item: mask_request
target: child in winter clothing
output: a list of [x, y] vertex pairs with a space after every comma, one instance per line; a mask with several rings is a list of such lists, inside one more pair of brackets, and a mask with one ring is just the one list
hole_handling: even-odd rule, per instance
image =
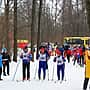
[[9, 62], [11, 62], [10, 55], [8, 53], [6, 48], [3, 48], [2, 51], [2, 56], [3, 68], [3, 75], [6, 76], [6, 73], [5, 70], [7, 66], [7, 73], [9, 76]]
[[[20, 57], [21, 57], [22, 61], [22, 63], [23, 69], [22, 67], [23, 71], [23, 80], [26, 80], [26, 74], [27, 76], [27, 80], [30, 80], [30, 60], [32, 60], [32, 54], [28, 51], [28, 47], [26, 46], [23, 50], [23, 51]], [[26, 72], [26, 68], [27, 70], [27, 75]]]
[[54, 62], [57, 62], [57, 76], [59, 81], [60, 79], [60, 70], [62, 75], [62, 80], [60, 81], [63, 81], [64, 77], [65, 65], [65, 60], [63, 56], [59, 50], [57, 51], [57, 55], [54, 59]]
[[40, 54], [38, 55], [37, 56], [38, 61], [39, 59], [39, 63], [38, 76], [40, 81], [41, 77], [41, 69], [43, 69], [43, 80], [45, 80], [46, 74], [47, 65], [47, 61], [49, 58], [48, 54], [45, 52], [45, 48], [41, 48], [40, 50]]

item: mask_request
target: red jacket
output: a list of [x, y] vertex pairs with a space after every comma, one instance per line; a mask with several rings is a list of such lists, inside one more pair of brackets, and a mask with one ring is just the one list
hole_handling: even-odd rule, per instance
[[71, 55], [71, 50], [69, 50], [71, 49], [67, 50], [67, 55]]
[[82, 54], [83, 56], [83, 52], [82, 48], [79, 48], [80, 57]]

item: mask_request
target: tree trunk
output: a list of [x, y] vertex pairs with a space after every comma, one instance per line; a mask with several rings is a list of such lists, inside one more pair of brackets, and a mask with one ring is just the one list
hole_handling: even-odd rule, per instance
[[[57, 24], [56, 26], [57, 20], [57, 12], [58, 6], [57, 8], [58, 2], [57, 0], [56, 0], [55, 7], [55, 14], [54, 27], [55, 34], [56, 36], [57, 28]], [[57, 37], [53, 38], [56, 40], [54, 41], [57, 41]]]
[[[1, 10], [2, 0], [0, 0], [0, 12]], [[1, 15], [1, 11], [0, 13]]]
[[44, 0], [42, 6], [43, 4], [43, 13], [41, 19], [42, 20], [41, 27], [42, 31], [41, 29], [41, 37], [40, 35], [41, 39], [41, 42], [45, 41], [47, 39], [43, 37], [45, 36], [47, 30], [45, 30], [46, 26], [46, 21], [45, 23], [46, 18], [45, 13], [46, 15], [46, 0]]
[[32, 5], [32, 17], [31, 30], [31, 50], [33, 58], [32, 60], [34, 61], [34, 55], [33, 50], [34, 46], [33, 48], [34, 44], [34, 37], [35, 25], [35, 14], [36, 4], [36, 0], [33, 0]]
[[79, 22], [80, 24], [79, 19], [80, 21], [79, 16], [79, 0], [76, 0], [77, 12], [76, 11], [77, 17], [76, 21], [77, 19], [76, 24], [76, 35], [79, 36], [80, 36], [80, 26]]
[[14, 0], [14, 53], [13, 60], [17, 62], [17, 0]]
[[39, 51], [40, 41], [40, 28], [41, 24], [40, 26], [41, 22], [41, 18], [42, 8], [42, 4], [43, 0], [40, 0], [39, 10], [38, 21], [38, 27], [37, 40], [37, 55]]
[[5, 17], [6, 27], [5, 25], [6, 29], [6, 33], [5, 35], [6, 37], [5, 41], [6, 45], [7, 50], [8, 48], [8, 53], [10, 49], [9, 46], [9, 0], [7, 0], [7, 4], [5, 6]]
[[5, 10], [5, 16], [4, 23], [5, 27], [4, 28], [3, 33], [2, 46], [3, 47], [7, 48], [9, 50], [8, 46], [9, 46], [8, 31], [9, 31], [9, 0], [4, 0]]
[[62, 13], [62, 29], [61, 33], [62, 37], [61, 35], [61, 41], [63, 45], [63, 39], [65, 35], [65, 4], [66, 0], [63, 0]]
[[87, 15], [87, 19], [89, 30], [90, 33], [90, 0], [86, 0], [86, 5]]

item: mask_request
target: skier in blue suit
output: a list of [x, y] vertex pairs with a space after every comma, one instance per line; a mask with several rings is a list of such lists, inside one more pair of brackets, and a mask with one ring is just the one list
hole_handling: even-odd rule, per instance
[[46, 53], [45, 48], [41, 48], [40, 50], [40, 54], [38, 55], [37, 56], [38, 61], [39, 59], [39, 64], [38, 75], [39, 81], [41, 78], [41, 69], [43, 69], [43, 80], [45, 80], [46, 74], [47, 65], [47, 61], [49, 58], [48, 54]]
[[62, 76], [61, 80], [62, 82], [64, 78], [65, 68], [65, 61], [66, 61], [63, 56], [61, 52], [58, 50], [57, 55], [54, 59], [54, 62], [57, 62], [57, 76], [59, 81], [60, 79], [60, 70], [61, 72], [61, 76]]

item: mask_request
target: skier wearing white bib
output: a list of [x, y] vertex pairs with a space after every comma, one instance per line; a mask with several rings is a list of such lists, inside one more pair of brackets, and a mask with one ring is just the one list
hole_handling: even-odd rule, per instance
[[57, 56], [54, 58], [54, 62], [57, 62], [57, 76], [59, 81], [60, 79], [60, 72], [61, 70], [61, 74], [62, 76], [61, 81], [63, 81], [64, 77], [64, 72], [65, 74], [64, 70], [65, 72], [65, 61], [66, 61], [59, 50], [58, 49]]

